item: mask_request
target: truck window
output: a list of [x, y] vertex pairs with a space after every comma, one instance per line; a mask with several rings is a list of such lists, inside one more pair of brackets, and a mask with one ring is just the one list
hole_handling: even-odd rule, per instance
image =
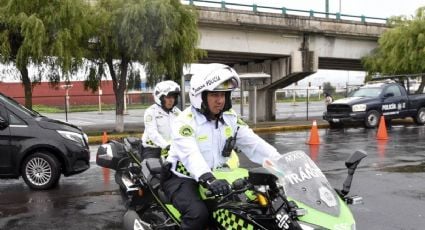
[[389, 93], [393, 93], [395, 97], [398, 97], [402, 95], [400, 90], [398, 86], [396, 85], [392, 85], [390, 86], [386, 89], [385, 94]]
[[359, 88], [358, 90], [354, 91], [351, 93], [350, 97], [378, 97], [380, 94], [382, 90], [382, 88], [372, 88], [367, 87], [365, 88]]

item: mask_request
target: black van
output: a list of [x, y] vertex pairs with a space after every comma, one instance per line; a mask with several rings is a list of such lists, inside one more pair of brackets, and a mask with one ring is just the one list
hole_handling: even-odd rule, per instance
[[30, 188], [39, 190], [52, 188], [57, 184], [61, 175], [68, 176], [83, 172], [89, 168], [90, 155], [87, 136], [80, 128], [64, 122], [47, 118], [32, 110], [26, 108], [11, 98], [0, 93], [0, 178], [18, 178], [22, 176], [24, 180]]

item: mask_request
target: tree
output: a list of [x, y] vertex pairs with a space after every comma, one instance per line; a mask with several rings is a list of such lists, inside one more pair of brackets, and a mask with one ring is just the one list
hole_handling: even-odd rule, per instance
[[32, 92], [33, 88], [41, 79], [42, 73], [31, 77], [27, 68], [31, 65], [35, 65], [40, 70], [45, 67], [49, 68], [46, 72], [49, 79], [54, 83], [59, 82], [60, 76], [64, 76], [68, 80], [71, 72], [77, 69], [81, 62], [84, 55], [84, 48], [81, 46], [82, 42], [86, 42], [88, 33], [90, 27], [86, 18], [87, 1], [79, 0], [50, 1], [48, 0], [26, 1], [0, 0], [0, 61], [3, 63], [13, 62], [19, 71], [21, 80], [24, 86], [25, 98], [25, 104], [28, 108], [32, 108]]
[[193, 63], [200, 53], [196, 48], [199, 37], [197, 30], [195, 9], [189, 6], [184, 6], [177, 0], [99, 0], [94, 8], [94, 20], [97, 30], [95, 36], [96, 40], [91, 47], [92, 57], [99, 67], [106, 63], [112, 79], [116, 102], [116, 131], [120, 132], [124, 131], [123, 121], [124, 95], [127, 85], [127, 79], [135, 69], [132, 64], [137, 62], [145, 65], [149, 76], [157, 80], [164, 76], [175, 79], [181, 74], [183, 63]]
[[141, 82], [140, 72], [137, 72], [135, 76], [134, 83], [134, 87], [132, 87], [136, 90], [140, 90], [141, 89], [141, 85], [142, 81]]
[[324, 82], [322, 88], [323, 88], [323, 92], [328, 93], [328, 94], [333, 95], [335, 93], [336, 89], [334, 86], [332, 86], [330, 82]]
[[[402, 16], [394, 17], [389, 20], [389, 24], [391, 28], [384, 32], [378, 42], [378, 48], [373, 51], [373, 53], [363, 58], [362, 62], [369, 76], [377, 74], [388, 75], [399, 75], [408, 74], [425, 73], [425, 7], [422, 7], [416, 10], [416, 15], [411, 17]], [[425, 81], [425, 76], [421, 75], [422, 80], [417, 92], [423, 92]]]

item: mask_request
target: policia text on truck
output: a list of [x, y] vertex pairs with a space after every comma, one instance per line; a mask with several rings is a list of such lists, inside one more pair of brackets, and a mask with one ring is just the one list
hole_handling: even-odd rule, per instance
[[347, 98], [337, 100], [327, 106], [327, 110], [323, 115], [323, 119], [329, 122], [330, 127], [339, 127], [348, 123], [363, 123], [366, 128], [373, 128], [377, 126], [381, 115], [387, 120], [398, 118], [412, 117], [416, 124], [421, 125], [425, 124], [425, 94], [419, 94], [409, 95], [405, 88], [400, 84], [394, 81], [388, 79], [382, 82], [375, 82], [369, 83], [352, 92]]

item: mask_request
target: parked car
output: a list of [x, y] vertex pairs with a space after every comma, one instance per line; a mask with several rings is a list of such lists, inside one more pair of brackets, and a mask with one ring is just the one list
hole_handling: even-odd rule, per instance
[[352, 92], [347, 98], [337, 100], [327, 106], [327, 110], [323, 115], [323, 119], [327, 121], [331, 127], [339, 127], [349, 123], [363, 123], [365, 127], [370, 128], [377, 127], [380, 117], [383, 115], [387, 121], [397, 118], [403, 118], [412, 117], [415, 122], [419, 125], [423, 125], [425, 122], [425, 94], [419, 94], [409, 95], [404, 87], [400, 84], [394, 81], [388, 81], [381, 82], [374, 82], [365, 85]]
[[73, 125], [43, 116], [36, 112], [28, 109], [9, 97], [0, 93], [0, 178], [18, 178], [21, 176], [30, 188], [40, 190], [51, 188], [58, 184], [61, 175], [68, 176], [83, 172], [89, 168], [90, 155], [87, 136], [81, 129]]

